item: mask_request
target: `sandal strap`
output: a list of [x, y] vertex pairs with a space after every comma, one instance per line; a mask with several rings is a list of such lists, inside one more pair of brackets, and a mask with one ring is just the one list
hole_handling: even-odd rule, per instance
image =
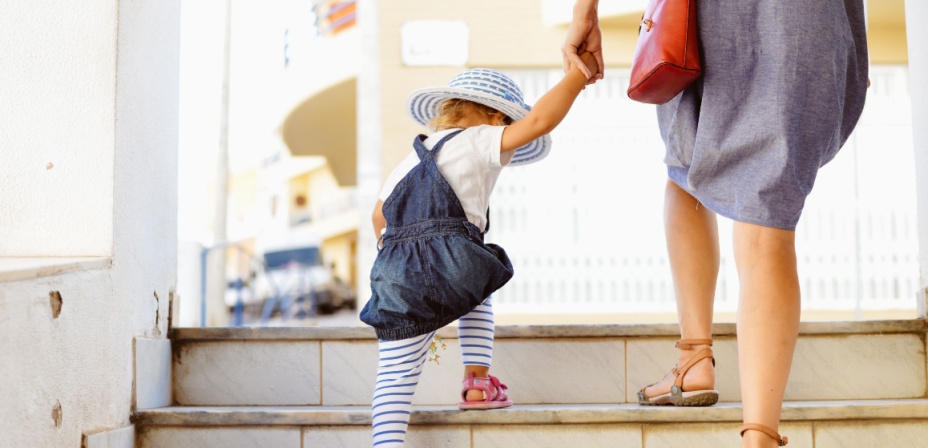
[[712, 346], [713, 342], [711, 339], [682, 339], [675, 343], [675, 347], [680, 349], [687, 350], [691, 349], [695, 346], [700, 345], [705, 345]]
[[490, 382], [495, 388], [496, 394], [492, 401], [504, 401], [508, 399], [507, 391], [508, 387], [504, 384], [495, 376], [489, 375]]
[[710, 348], [705, 348], [692, 357], [682, 366], [675, 368], [674, 372], [676, 376], [674, 384], [682, 389], [683, 378], [689, 369], [693, 367], [697, 363], [707, 358], [711, 360], [714, 367], [715, 363], [714, 354]]
[[508, 389], [506, 385], [500, 382], [498, 378], [491, 375], [487, 377], [476, 377], [474, 372], [470, 372], [468, 376], [462, 383], [462, 400], [466, 400], [466, 393], [470, 390], [481, 390], [484, 394], [484, 402], [501, 401], [505, 401], [508, 397], [506, 393]]
[[778, 446], [786, 446], [788, 443], [788, 437], [781, 437], [777, 432], [770, 428], [763, 425], [746, 423], [741, 427], [740, 433], [742, 437], [745, 432], [749, 430], [755, 430], [764, 433], [778, 442]]
[[[695, 355], [681, 367], [675, 366], [672, 371], [677, 376], [674, 383], [682, 393], [682, 386], [683, 378], [688, 370], [698, 362], [708, 357], [712, 360], [713, 367], [715, 364], [714, 354], [710, 348], [706, 348]], [[681, 349], [690, 349], [694, 346], [701, 345], [707, 345], [711, 346], [713, 342], [711, 339], [681, 339], [675, 343], [675, 347]], [[639, 392], [639, 396], [644, 396], [644, 391], [649, 387], [653, 386], [658, 383], [654, 383], [643, 388]]]

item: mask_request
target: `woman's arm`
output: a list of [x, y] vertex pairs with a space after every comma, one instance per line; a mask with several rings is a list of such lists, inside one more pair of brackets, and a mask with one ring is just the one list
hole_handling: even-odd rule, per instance
[[[574, 65], [567, 73], [562, 80], [540, 98], [526, 116], [510, 125], [503, 131], [500, 152], [507, 152], [518, 148], [550, 132], [561, 122], [568, 112], [574, 101], [587, 84], [587, 78], [578, 66]], [[585, 52], [580, 56], [581, 62], [585, 68], [595, 74], [597, 62], [592, 54]]]
[[[573, 10], [573, 16], [562, 49], [563, 66], [566, 74], [573, 65], [579, 66], [588, 79], [588, 84], [592, 84], [597, 80], [603, 78], [604, 68], [602, 49], [602, 37], [598, 19], [598, 0], [576, 0]], [[583, 51], [588, 51], [593, 54], [596, 61], [596, 71], [588, 70], [581, 62], [579, 55]]]

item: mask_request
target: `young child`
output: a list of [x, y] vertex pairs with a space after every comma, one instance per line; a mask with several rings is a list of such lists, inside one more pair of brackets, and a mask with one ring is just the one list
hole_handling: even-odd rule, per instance
[[[524, 105], [520, 88], [507, 76], [497, 71], [479, 68], [467, 70], [454, 77], [448, 86], [423, 89], [413, 92], [407, 99], [407, 111], [413, 119], [435, 131], [430, 136], [420, 135], [413, 140], [414, 151], [389, 175], [372, 216], [379, 252], [371, 271], [372, 296], [361, 312], [361, 320], [375, 328], [379, 343], [379, 361], [372, 405], [373, 445], [379, 448], [403, 447], [410, 415], [412, 398], [436, 330], [459, 319], [458, 332], [464, 366], [461, 409], [492, 409], [512, 406], [505, 385], [489, 373], [492, 358], [494, 327], [491, 294], [512, 278], [513, 270], [509, 258], [500, 246], [484, 243], [484, 235], [489, 229], [488, 199], [503, 166], [533, 163], [547, 155], [552, 144], [548, 133], [560, 123], [589, 79], [574, 65], [559, 83], [540, 98], [534, 108]], [[580, 57], [595, 76], [598, 64], [587, 52]]]

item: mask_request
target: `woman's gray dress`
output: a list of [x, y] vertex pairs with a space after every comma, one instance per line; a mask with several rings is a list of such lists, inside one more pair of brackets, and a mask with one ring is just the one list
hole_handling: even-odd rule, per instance
[[658, 106], [659, 127], [666, 146], [666, 162], [670, 179], [716, 213], [740, 222], [794, 230], [820, 167], [832, 159], [850, 135], [860, 117], [865, 100], [868, 77], [868, 59], [863, 0], [697, 0], [698, 26], [703, 73], [697, 82], [668, 103]]

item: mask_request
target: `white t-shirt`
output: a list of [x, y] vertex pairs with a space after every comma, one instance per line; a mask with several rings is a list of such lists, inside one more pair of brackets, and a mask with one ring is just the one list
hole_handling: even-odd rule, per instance
[[[484, 232], [486, 226], [489, 198], [501, 171], [511, 161], [514, 151], [500, 153], [502, 133], [506, 126], [482, 125], [465, 129], [458, 135], [445, 142], [436, 159], [438, 168], [459, 199], [469, 221]], [[393, 170], [387, 179], [378, 198], [385, 201], [399, 182], [421, 161], [413, 149], [408, 156]], [[429, 136], [423, 143], [430, 151], [443, 137], [458, 129], [450, 129], [437, 132]]]

